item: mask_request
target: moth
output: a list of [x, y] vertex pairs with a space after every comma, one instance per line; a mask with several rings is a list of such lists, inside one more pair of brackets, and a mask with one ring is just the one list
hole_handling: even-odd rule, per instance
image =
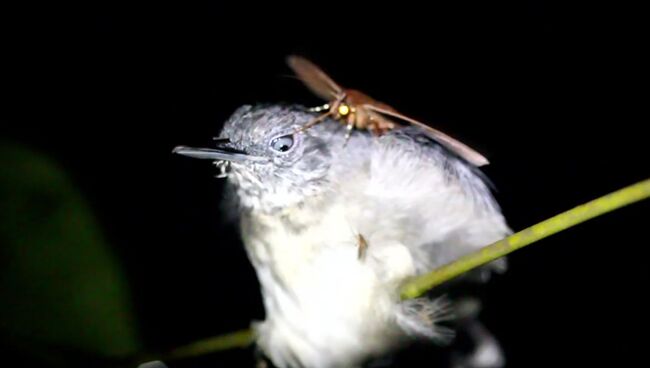
[[346, 125], [348, 138], [353, 129], [365, 129], [378, 136], [398, 126], [398, 122], [413, 124], [423, 129], [435, 140], [450, 150], [475, 166], [482, 166], [489, 163], [485, 157], [473, 149], [448, 135], [421, 122], [403, 115], [387, 104], [380, 102], [357, 90], [344, 88], [339, 85], [320, 68], [312, 62], [300, 56], [292, 55], [287, 58], [287, 64], [310, 91], [327, 102], [325, 105], [311, 109], [316, 112], [326, 111], [299, 129], [303, 131], [331, 117]]

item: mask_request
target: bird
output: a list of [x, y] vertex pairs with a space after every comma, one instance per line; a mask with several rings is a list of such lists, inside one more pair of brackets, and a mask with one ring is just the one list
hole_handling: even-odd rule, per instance
[[[241, 106], [227, 120], [211, 148], [178, 146], [172, 150], [176, 154], [214, 161], [226, 183], [227, 198], [237, 218], [244, 246], [259, 279], [266, 315], [263, 321], [253, 323], [256, 345], [275, 367], [357, 367], [396, 351], [414, 341], [431, 341], [445, 344], [454, 334], [446, 322], [460, 309], [444, 296], [426, 296], [409, 300], [400, 300], [399, 288], [408, 279], [432, 270], [504, 237], [511, 232], [490, 188], [488, 180], [478, 168], [438, 142], [418, 126], [399, 127], [379, 136], [356, 130], [348, 139], [345, 127], [339, 124], [318, 124], [306, 130], [300, 129], [316, 116], [309, 109], [298, 105], [261, 104]], [[475, 323], [473, 330], [479, 331], [491, 349], [486, 359], [474, 356], [458, 360], [458, 367], [497, 367], [503, 360], [494, 339]], [[505, 261], [499, 260], [480, 270], [480, 280], [505, 269]]]

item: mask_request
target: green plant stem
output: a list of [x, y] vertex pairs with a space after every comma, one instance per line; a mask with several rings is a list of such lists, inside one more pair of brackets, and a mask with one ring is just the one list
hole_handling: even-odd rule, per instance
[[516, 233], [481, 249], [458, 259], [431, 272], [414, 278], [404, 284], [401, 290], [401, 299], [411, 299], [422, 295], [429, 290], [462, 274], [493, 261], [510, 253], [544, 238], [611, 211], [650, 197], [650, 178], [646, 180], [601, 197], [562, 213]]
[[[544, 238], [606, 213], [650, 197], [650, 178], [638, 183], [601, 197], [562, 213], [516, 233], [426, 274], [414, 278], [406, 282], [401, 289], [401, 299], [407, 299], [415, 298], [422, 295], [431, 289], [475, 268], [479, 267]], [[229, 349], [245, 347], [253, 342], [253, 334], [251, 330], [246, 329], [204, 340], [176, 349], [166, 356], [170, 359], [178, 359], [202, 355]]]
[[253, 343], [253, 334], [251, 329], [245, 329], [217, 336], [199, 341], [177, 348], [166, 354], [162, 358], [162, 360], [173, 360], [204, 355], [215, 352], [237, 348], [244, 348]]

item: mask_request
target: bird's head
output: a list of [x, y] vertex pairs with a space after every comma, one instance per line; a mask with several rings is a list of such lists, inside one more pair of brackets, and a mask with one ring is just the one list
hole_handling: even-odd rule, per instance
[[213, 148], [196, 148], [179, 146], [174, 149], [174, 153], [196, 158], [213, 160], [220, 169], [223, 177], [227, 177], [235, 187], [241, 204], [246, 207], [262, 210], [268, 212], [299, 204], [308, 197], [321, 193], [327, 188], [327, 178], [334, 152], [333, 146], [342, 147], [342, 136], [339, 125], [327, 121], [304, 131], [299, 130], [316, 116], [302, 108], [289, 106], [251, 106], [247, 105], [238, 109], [226, 122]]

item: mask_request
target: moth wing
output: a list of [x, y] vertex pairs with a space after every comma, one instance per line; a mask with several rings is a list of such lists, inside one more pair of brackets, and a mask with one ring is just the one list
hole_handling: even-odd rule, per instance
[[477, 167], [483, 166], [489, 164], [489, 161], [481, 154], [463, 143], [448, 135], [423, 123], [394, 111], [393, 111], [365, 103], [364, 107], [372, 111], [398, 119], [419, 127], [426, 131], [431, 137], [461, 157]]
[[325, 72], [312, 62], [300, 56], [290, 55], [286, 60], [289, 67], [295, 72], [298, 77], [314, 94], [327, 101], [336, 100], [343, 92], [343, 88], [341, 87], [328, 76]]

